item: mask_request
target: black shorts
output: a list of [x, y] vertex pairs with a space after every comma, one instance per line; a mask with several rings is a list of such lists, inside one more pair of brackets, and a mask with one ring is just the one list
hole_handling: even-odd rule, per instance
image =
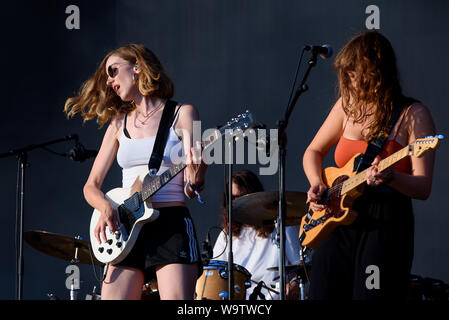
[[188, 264], [198, 264], [198, 278], [202, 273], [202, 266], [200, 252], [195, 229], [188, 208], [181, 206], [158, 208], [159, 213], [159, 217], [155, 220], [144, 225], [141, 230], [134, 246], [126, 258], [115, 266], [136, 268], [144, 271], [146, 283], [156, 279], [156, 266], [175, 263]]

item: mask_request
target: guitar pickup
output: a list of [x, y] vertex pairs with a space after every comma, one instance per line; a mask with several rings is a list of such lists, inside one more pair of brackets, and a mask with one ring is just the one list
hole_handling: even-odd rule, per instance
[[310, 219], [312, 218], [313, 212], [312, 210], [309, 210], [305, 218], [305, 222], [308, 223], [309, 223]]
[[138, 211], [140, 208], [142, 203], [140, 195], [138, 192], [136, 192], [129, 198], [124, 201], [124, 205], [129, 211], [134, 212]]

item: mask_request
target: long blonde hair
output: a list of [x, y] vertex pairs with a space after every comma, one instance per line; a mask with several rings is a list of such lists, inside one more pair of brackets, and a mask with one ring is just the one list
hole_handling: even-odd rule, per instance
[[[355, 123], [363, 123], [369, 115], [374, 114], [373, 121], [369, 123], [362, 133], [363, 138], [367, 141], [374, 137], [389, 135], [384, 129], [391, 117], [393, 108], [404, 100], [401, 88], [394, 50], [386, 37], [375, 31], [368, 31], [353, 38], [340, 50], [333, 64], [338, 77], [339, 87], [339, 94], [342, 98], [343, 108], [347, 116], [353, 119]], [[355, 72], [356, 87], [351, 86], [351, 81], [348, 72]]]
[[120, 47], [108, 53], [104, 58], [95, 72], [80, 88], [78, 95], [68, 98], [65, 103], [64, 111], [69, 119], [79, 112], [84, 121], [90, 120], [95, 118], [100, 127], [107, 123], [114, 117], [118, 116], [122, 113], [128, 113], [136, 107], [130, 102], [123, 102], [111, 87], [107, 86], [106, 82], [108, 78], [105, 69], [108, 58], [112, 56], [117, 56], [127, 61], [132, 65], [138, 64], [141, 71], [137, 80], [137, 85], [140, 93], [145, 96], [156, 96], [164, 99], [168, 99], [172, 97], [174, 92], [174, 87], [172, 82], [165, 73], [163, 68], [159, 60], [154, 53], [143, 45], [139, 44], [131, 44], [126, 46]]

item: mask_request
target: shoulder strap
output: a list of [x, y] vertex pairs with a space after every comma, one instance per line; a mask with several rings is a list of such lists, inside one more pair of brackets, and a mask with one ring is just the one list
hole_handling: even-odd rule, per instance
[[178, 103], [172, 100], [167, 100], [159, 125], [157, 134], [155, 140], [152, 153], [149, 162], [148, 167], [150, 171], [150, 176], [155, 176], [159, 169], [162, 162], [164, 152], [169, 132], [169, 130], [172, 125], [174, 118], [174, 112], [176, 107]]
[[[389, 135], [383, 136], [371, 139], [368, 143], [367, 149], [359, 161], [356, 167], [356, 171], [359, 172], [369, 167], [374, 160], [376, 156], [380, 153]], [[402, 112], [404, 105], [399, 105], [393, 109], [392, 115], [388, 124], [386, 128], [386, 132], [390, 134], [395, 124], [398, 120]]]
[[126, 126], [127, 120], [127, 113], [125, 113], [124, 122], [124, 127], [123, 131], [126, 137], [130, 139], [131, 139], [131, 137], [128, 131]]

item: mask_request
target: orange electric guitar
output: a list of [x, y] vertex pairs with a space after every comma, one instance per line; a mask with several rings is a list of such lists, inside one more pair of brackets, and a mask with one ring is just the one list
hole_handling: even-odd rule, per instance
[[[307, 202], [306, 209], [306, 213], [302, 218], [299, 235], [301, 246], [312, 249], [316, 248], [338, 225], [348, 225], [352, 223], [357, 216], [357, 212], [351, 209], [353, 203], [363, 192], [363, 186], [366, 181], [367, 169], [359, 173], [354, 171], [354, 166], [357, 160], [362, 154], [357, 154], [342, 168], [331, 167], [324, 169], [322, 175], [324, 184], [329, 188], [323, 194], [319, 203], [326, 205], [325, 209], [318, 211], [314, 211]], [[380, 172], [386, 169], [407, 156], [413, 156], [420, 157], [428, 151], [437, 148], [443, 136], [439, 136], [422, 138], [380, 161], [377, 167]]]

